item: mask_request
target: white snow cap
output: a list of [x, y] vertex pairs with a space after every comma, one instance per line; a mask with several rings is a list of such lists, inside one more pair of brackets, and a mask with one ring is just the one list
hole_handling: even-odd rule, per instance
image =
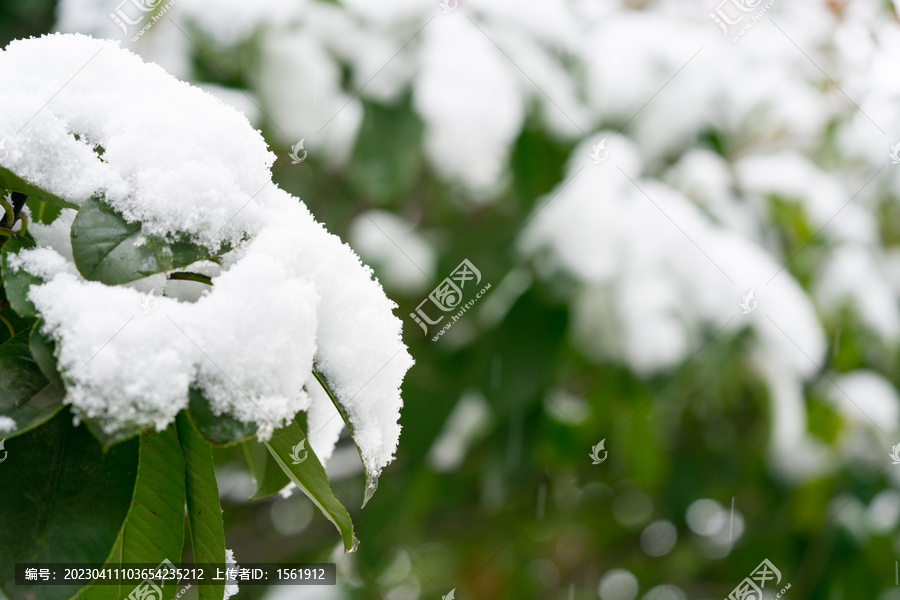
[[425, 150], [435, 170], [444, 177], [461, 180], [475, 195], [484, 194], [481, 199], [489, 198], [504, 175], [512, 145], [525, 119], [525, 106], [515, 77], [508, 65], [508, 59], [499, 52], [488, 39], [461, 14], [449, 14], [423, 32], [420, 75], [414, 83], [413, 102], [414, 108], [425, 123]]
[[[825, 350], [824, 338], [812, 304], [796, 281], [785, 272], [773, 279], [781, 266], [757, 244], [717, 225], [683, 195], [654, 179], [641, 178], [641, 166], [634, 143], [618, 135], [601, 133], [576, 148], [564, 181], [551, 195], [553, 201], [542, 208], [524, 231], [518, 244], [523, 254], [536, 257], [538, 268], [547, 278], [560, 273], [581, 283], [573, 302], [576, 340], [587, 353], [599, 359], [618, 358], [642, 374], [675, 367], [697, 349], [707, 330], [715, 331], [727, 324], [731, 330], [750, 324], [756, 330], [761, 344], [803, 377], [813, 373]], [[737, 319], [741, 297], [755, 288], [761, 311]], [[610, 162], [590, 165], [590, 149], [602, 139], [606, 139]]]
[[[351, 249], [317, 223], [302, 202], [272, 184], [270, 168], [275, 158], [241, 113], [112, 43], [78, 35], [54, 35], [14, 42], [1, 54], [0, 137], [8, 140], [9, 157], [4, 166], [38, 186], [79, 205], [97, 191], [129, 221], [140, 220], [146, 235], [183, 236], [214, 251], [229, 243], [236, 248], [222, 257], [222, 265], [199, 263], [190, 269], [212, 276], [213, 286], [199, 295], [180, 292], [189, 284], [159, 275], [115, 288], [86, 280], [74, 268], [68, 230], [74, 211], [64, 211], [53, 225], [34, 227], [38, 248], [21, 252], [14, 265], [46, 280], [30, 289], [30, 297], [45, 322], [45, 330], [57, 343], [59, 364], [67, 385], [67, 401], [85, 416], [98, 418], [108, 434], [128, 424], [165, 428], [187, 404], [190, 387], [201, 389], [215, 411], [258, 424], [261, 438], [311, 404], [304, 387], [315, 363], [344, 404], [365, 464], [376, 476], [392, 459], [399, 439], [400, 383], [413, 362], [401, 338], [402, 322], [391, 313], [395, 306]], [[316, 450], [328, 456], [338, 436], [329, 422], [334, 417], [314, 394], [315, 416], [309, 422], [328, 429], [314, 435]], [[99, 144], [105, 151], [101, 158], [93, 149]]]

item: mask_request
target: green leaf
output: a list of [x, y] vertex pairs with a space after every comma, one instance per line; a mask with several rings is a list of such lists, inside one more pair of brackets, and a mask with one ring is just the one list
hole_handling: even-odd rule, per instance
[[32, 318], [36, 316], [36, 310], [33, 304], [27, 297], [31, 285], [44, 283], [41, 279], [28, 273], [23, 268], [15, 272], [10, 265], [10, 255], [16, 255], [21, 249], [34, 247], [34, 242], [17, 236], [8, 240], [0, 252], [0, 268], [3, 274], [3, 283], [10, 306], [19, 316]]
[[41, 328], [44, 324], [43, 320], [38, 320], [32, 328], [29, 339], [29, 347], [36, 364], [45, 378], [59, 390], [64, 390], [64, 384], [58, 370], [55, 354], [55, 344], [46, 334], [42, 333]]
[[[194, 426], [186, 412], [182, 411], [177, 418], [178, 436], [184, 453], [185, 463], [185, 482], [190, 539], [195, 563], [225, 564], [225, 542], [224, 525], [215, 475], [212, 451], [210, 446]], [[224, 582], [214, 582], [208, 585], [199, 585], [198, 590], [199, 600], [222, 600], [224, 592]]]
[[189, 411], [194, 424], [206, 440], [216, 445], [225, 446], [239, 444], [255, 436], [258, 427], [251, 423], [245, 423], [225, 414], [219, 415], [214, 414], [208, 401], [200, 390], [193, 387], [190, 391]]
[[11, 192], [18, 192], [26, 195], [30, 199], [39, 200], [51, 205], [63, 208], [79, 208], [76, 204], [64, 200], [24, 180], [4, 167], [0, 167], [0, 187]]
[[[185, 469], [185, 459], [175, 426], [171, 426], [164, 432], [149, 431], [140, 437], [138, 469], [128, 513], [118, 533], [115, 546], [106, 558], [106, 567], [115, 568], [125, 563], [150, 563], [156, 565], [167, 559], [176, 565], [180, 562], [184, 543]], [[125, 585], [92, 585], [79, 592], [79, 600], [120, 600], [127, 597], [135, 586]], [[175, 586], [163, 586], [163, 600], [174, 597]]]
[[[362, 452], [356, 440], [356, 436], [348, 418], [347, 418], [345, 409], [329, 385], [324, 375], [313, 369], [313, 375], [329, 397], [342, 418], [361, 456]], [[366, 487], [362, 506], [364, 507], [372, 497], [377, 489], [378, 483], [378, 477], [371, 472], [363, 460], [366, 482]]]
[[15, 586], [12, 565], [18, 562], [70, 562], [103, 563], [112, 548], [128, 511], [137, 469], [138, 442], [123, 444], [105, 453], [84, 427], [73, 427], [70, 413], [66, 410], [44, 425], [6, 443], [7, 457], [0, 466], [0, 488], [3, 492], [0, 519], [0, 587], [10, 600], [65, 600], [74, 594], [80, 586]]
[[142, 235], [141, 222], [127, 222], [123, 216], [107, 205], [98, 197], [94, 196], [84, 202], [72, 224], [71, 235], [74, 259], [78, 269], [85, 278], [111, 285], [123, 284], [158, 273], [183, 267], [200, 260], [210, 259], [214, 255], [200, 246], [181, 240], [170, 243], [155, 237]]
[[249, 500], [261, 500], [275, 495], [289, 484], [290, 480], [272, 456], [265, 445], [251, 441], [243, 442], [243, 447], [249, 468], [256, 484], [256, 490]]
[[321, 463], [308, 444], [305, 429], [305, 413], [299, 413], [297, 418], [286, 426], [275, 431], [271, 439], [266, 444], [272, 455], [287, 475], [312, 501], [336, 527], [342, 537], [345, 551], [354, 550], [356, 542], [353, 532], [353, 525], [348, 512], [334, 494], [328, 481], [326, 473]]
[[0, 436], [9, 439], [20, 435], [42, 424], [50, 419], [63, 408], [64, 391], [49, 382], [43, 374], [32, 356], [29, 346], [29, 332], [25, 330], [0, 345], [0, 416], [9, 417], [16, 422], [16, 430]]
[[146, 430], [146, 426], [132, 423], [117, 424], [115, 429], [111, 432], [105, 432], [101, 418], [97, 417], [89, 417], [76, 409], [73, 409], [81, 420], [99, 443], [107, 450], [115, 445], [133, 438], [141, 434]]
[[36, 319], [30, 318], [23, 318], [14, 312], [6, 300], [5, 290], [3, 288], [1, 279], [0, 282], [0, 343], [4, 343], [22, 331], [32, 327]]
[[62, 209], [61, 207], [48, 204], [43, 202], [38, 199], [29, 198], [26, 203], [31, 211], [32, 219], [36, 222], [47, 224], [52, 223], [60, 213]]

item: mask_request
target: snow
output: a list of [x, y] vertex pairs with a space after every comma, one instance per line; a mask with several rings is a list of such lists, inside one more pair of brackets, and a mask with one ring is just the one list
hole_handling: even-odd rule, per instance
[[[590, 105], [594, 112], [630, 128], [648, 160], [654, 160], [691, 144], [700, 130], [714, 123], [726, 101], [724, 85], [708, 85], [710, 74], [725, 73], [724, 57], [730, 48], [721, 48], [714, 29], [700, 23], [676, 19], [659, 12], [648, 14], [625, 11], [599, 22], [585, 38], [581, 56], [587, 68], [586, 86]], [[647, 103], [657, 93], [665, 96], [665, 101]], [[629, 60], [610, 60], [614, 56], [628, 56]]]
[[44, 224], [38, 221], [30, 224], [28, 230], [39, 246], [52, 249], [63, 257], [69, 264], [74, 262], [70, 233], [72, 223], [77, 214], [77, 210], [64, 209], [51, 224]]
[[282, 142], [292, 145], [302, 139], [306, 140], [305, 148], [319, 159], [340, 165], [348, 159], [363, 116], [362, 102], [341, 90], [341, 68], [310, 30], [295, 30], [277, 30], [266, 37], [261, 47], [262, 61], [258, 76], [259, 90], [276, 133]]
[[223, 46], [232, 45], [243, 41], [259, 29], [292, 22], [307, 8], [309, 2], [293, 0], [270, 0], [250, 2], [233, 1], [225, 3], [220, 0], [177, 0], [177, 6], [181, 8], [183, 16], [216, 43]]
[[869, 530], [875, 535], [888, 536], [897, 526], [899, 520], [900, 522], [900, 494], [896, 490], [889, 489], [881, 491], [874, 496], [866, 512], [866, 518]]
[[[247, 126], [246, 118], [203, 91], [175, 79], [156, 65], [144, 64], [138, 56], [119, 49], [115, 43], [81, 36], [58, 35], [12, 42], [0, 56], [0, 72], [8, 83], [1, 94], [5, 111], [0, 117], [0, 138], [10, 139], [10, 154], [5, 166], [29, 181], [39, 181], [45, 189], [79, 205], [96, 192], [128, 219], [142, 221], [144, 233], [163, 237], [183, 233], [214, 252], [224, 244], [236, 244], [260, 227], [252, 200], [269, 182], [274, 155], [269, 152], [260, 133]], [[97, 144], [106, 150], [101, 161], [92, 149]], [[200, 202], [205, 210], [191, 210]]]
[[16, 255], [9, 255], [8, 263], [13, 272], [16, 273], [23, 269], [27, 272], [43, 279], [49, 279], [59, 273], [67, 272], [73, 275], [77, 272], [73, 262], [67, 260], [51, 248], [35, 248], [37, 249], [23, 251]]
[[307, 432], [310, 445], [322, 464], [326, 465], [333, 454], [341, 432], [344, 428], [343, 420], [333, 403], [316, 379], [312, 377], [306, 383], [305, 388], [311, 400], [307, 415]]
[[[381, 103], [394, 104], [406, 90], [409, 81], [415, 72], [416, 66], [412, 54], [400, 51], [412, 33], [398, 30], [373, 28], [347, 12], [344, 8], [334, 4], [312, 3], [305, 15], [310, 33], [315, 35], [318, 42], [343, 63], [349, 66], [352, 72], [349, 88], [360, 93], [361, 97], [375, 100]], [[385, 6], [377, 6], [377, 14], [389, 13]], [[419, 0], [415, 0], [420, 10], [423, 6]]]
[[366, 262], [372, 265], [382, 282], [390, 288], [406, 294], [427, 291], [433, 286], [437, 265], [437, 256], [432, 244], [421, 234], [417, 232], [415, 224], [390, 212], [382, 210], [369, 210], [356, 217], [349, 227], [349, 239], [352, 246]]
[[[225, 584], [223, 600], [227, 600], [238, 593], [239, 587], [235, 580], [230, 580], [235, 582]], [[240, 566], [236, 563], [233, 550], [229, 549], [226, 549], [226, 568], [234, 569], [236, 573]]]
[[[181, 82], [112, 43], [75, 35], [56, 35], [12, 43], [0, 56], [0, 70], [8, 84], [0, 93], [0, 102], [13, 108], [0, 116], [0, 135], [12, 139], [9, 168], [78, 204], [99, 189], [107, 202], [130, 219], [141, 219], [145, 235], [182, 236], [215, 250], [225, 243], [235, 245], [219, 266], [206, 261], [190, 268], [212, 276], [213, 286], [197, 294], [202, 284], [168, 280], [160, 274], [119, 288], [84, 280], [74, 267], [66, 232], [74, 212], [65, 210], [53, 224], [33, 226], [38, 248], [21, 252], [13, 264], [46, 281], [31, 288], [29, 296], [45, 322], [44, 329], [58, 344], [58, 361], [67, 389], [66, 401], [85, 416], [97, 418], [108, 434], [131, 424], [164, 429], [187, 404], [189, 388], [199, 388], [209, 400], [214, 411], [258, 424], [261, 439], [302, 410], [308, 410], [315, 429], [310, 443], [327, 458], [340, 431], [319, 390], [307, 395], [313, 364], [322, 371], [344, 404], [366, 467], [376, 475], [392, 460], [399, 439], [400, 383], [413, 362], [401, 340], [401, 321], [391, 314], [395, 306], [352, 250], [318, 224], [303, 204], [270, 182], [273, 156], [243, 116], [206, 93]], [[86, 143], [73, 140], [72, 131], [107, 149], [101, 162]], [[63, 90], [42, 110], [49, 92], [55, 86]], [[24, 115], [37, 115], [24, 128]]]
[[[463, 192], [460, 204], [493, 202], [508, 190], [508, 166], [513, 147], [527, 124], [560, 141], [578, 140], [559, 186], [536, 204], [548, 203], [519, 240], [522, 262], [510, 271], [531, 270], [557, 287], [572, 309], [572, 336], [582, 353], [597, 361], [618, 361], [642, 375], [676, 369], [725, 323], [725, 336], [745, 327], [752, 330], [753, 363], [773, 394], [773, 465], [792, 469], [789, 477], [813, 476], [835, 460], [806, 435], [805, 387], [826, 365], [826, 328], [846, 305], [889, 347], [900, 341], [900, 252], [877, 225], [900, 192], [900, 172], [887, 155], [900, 138], [896, 101], [900, 92], [900, 28], [890, 7], [872, 0], [833, 5], [814, 1], [780, 2], [735, 44], [701, 10], [689, 4], [666, 1], [640, 7], [622, 1], [561, 0], [539, 3], [462, 1], [446, 15], [436, 3], [404, 0], [385, 6], [361, 0], [334, 5], [306, 2], [293, 19], [272, 20], [286, 0], [266, 0], [250, 7], [236, 0], [218, 3], [216, 11], [198, 10], [210, 0], [181, 0], [168, 15], [183, 27], [186, 20], [211, 33], [263, 28], [259, 76], [249, 82], [249, 93], [266, 108], [278, 140], [292, 144], [305, 136], [310, 153], [332, 167], [346, 164], [359, 130], [363, 99], [390, 106], [410, 92], [413, 112], [425, 123], [422, 149], [433, 171]], [[352, 232], [386, 284], [412, 290], [417, 273], [361, 219]], [[134, 48], [187, 78], [197, 50], [174, 28], [160, 23]], [[95, 0], [61, 0], [60, 27], [110, 32], [109, 7]], [[790, 250], [775, 229], [774, 197], [788, 205], [812, 239], [798, 263], [789, 264]], [[593, 165], [590, 148], [605, 138], [610, 158]], [[738, 304], [753, 289], [760, 307], [744, 315]], [[66, 149], [91, 165], [90, 147]], [[810, 282], [791, 274], [811, 266]], [[48, 137], [47, 152], [68, 142]], [[246, 230], [253, 234], [254, 215], [247, 214]], [[20, 150], [11, 143], [11, 158], [18, 160]]]
[[518, 90], [518, 82], [507, 59], [484, 34], [472, 25], [461, 12], [455, 11], [446, 15], [423, 31], [420, 72], [414, 84], [413, 105], [426, 124], [425, 150], [435, 170], [444, 177], [462, 181], [470, 189], [488, 199], [504, 174], [512, 143], [516, 138], [524, 120], [524, 101]]
[[0, 416], [0, 433], [9, 433], [15, 431], [17, 428], [15, 421], [12, 418], [4, 416]]
[[834, 385], [830, 388], [829, 398], [835, 406], [849, 421], [868, 426], [877, 426], [889, 431], [896, 429], [900, 423], [900, 397], [891, 383], [881, 375], [869, 370], [857, 369], [834, 378]]
[[[771, 328], [761, 312], [747, 317], [768, 349], [792, 364], [801, 375], [813, 371], [808, 358], [795, 349], [795, 343], [815, 361], [824, 351], [824, 341], [814, 310], [798, 284], [788, 277], [777, 277], [763, 290], [765, 282], [778, 272], [780, 265], [752, 241], [733, 236], [714, 223], [681, 194], [656, 180], [642, 180], [637, 173], [626, 169], [639, 167], [629, 142], [619, 138], [609, 138], [610, 161], [622, 160], [621, 172], [612, 165], [589, 165], [578, 171], [574, 161], [566, 178], [573, 178], [548, 195], [554, 198], [521, 235], [520, 246], [526, 255], [535, 256], [546, 277], [557, 270], [585, 284], [573, 303], [578, 339], [591, 355], [604, 356], [623, 352], [628, 363], [640, 372], [647, 373], [677, 365], [698, 347], [704, 327], [716, 330], [735, 315], [742, 295], [759, 286], [766, 313], [787, 332], [787, 337]], [[610, 319], [617, 324], [619, 349], [608, 347], [616, 338], [597, 330]], [[595, 139], [577, 147], [573, 154], [580, 160]], [[737, 319], [732, 326], [744, 325], [744, 319]]]
[[[575, 149], [564, 182], [537, 203], [539, 207], [552, 198], [524, 230], [518, 243], [521, 253], [534, 261], [543, 278], [568, 280], [576, 284], [571, 299], [573, 339], [585, 354], [597, 360], [622, 362], [645, 376], [677, 367], [698, 351], [710, 336], [721, 329], [727, 334], [748, 326], [753, 329], [760, 374], [769, 382], [777, 405], [772, 444], [775, 452], [809, 453], [809, 460], [792, 461], [801, 476], [821, 467], [815, 442], [804, 437], [802, 382], [818, 371], [826, 349], [824, 335], [811, 299], [788, 273], [780, 272], [780, 263], [755, 241], [723, 228], [682, 194], [660, 181], [641, 177], [642, 166], [635, 145], [624, 137], [607, 136], [610, 157], [607, 163], [582, 165], [591, 148], [605, 133], [590, 139]], [[742, 297], [754, 289], [759, 308], [745, 315], [740, 309]]]
[[[817, 167], [807, 158], [795, 152], [784, 152], [762, 156], [748, 156], [736, 162], [735, 169], [740, 184], [761, 206], [769, 196], [778, 196], [787, 201], [800, 203], [811, 222], [814, 231], [821, 229], [823, 238], [844, 241], [870, 242], [875, 240], [877, 225], [872, 215], [856, 204], [848, 202], [853, 196], [838, 179], [827, 174]], [[840, 219], [833, 218], [840, 213]]]
[[816, 289], [817, 300], [824, 310], [833, 315], [838, 313], [840, 308], [849, 303], [869, 329], [890, 343], [900, 338], [900, 309], [898, 309], [895, 292], [890, 286], [877, 258], [864, 246], [850, 244], [839, 247], [826, 261], [818, 278]]

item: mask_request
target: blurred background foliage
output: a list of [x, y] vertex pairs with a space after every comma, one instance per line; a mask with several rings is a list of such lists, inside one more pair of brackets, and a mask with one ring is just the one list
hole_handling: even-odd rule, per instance
[[[844, 463], [828, 474], [796, 485], [774, 476], [767, 455], [771, 426], [771, 397], [748, 358], [751, 330], [720, 336], [713, 329], [690, 359], [669, 372], [645, 376], [612, 361], [597, 364], [572, 343], [565, 282], [524, 276], [527, 283], [496, 320], [474, 310], [435, 343], [408, 317], [429, 291], [387, 289], [406, 324], [405, 338], [417, 362], [404, 383], [403, 433], [396, 461], [385, 471], [374, 499], [361, 511], [363, 473], [341, 458], [355, 455], [350, 438], [343, 436], [332, 465], [335, 491], [350, 509], [361, 542], [357, 553], [341, 557], [332, 527], [301, 494], [259, 502], [246, 501], [252, 491], [244, 455], [239, 447], [216, 450], [228, 544], [240, 562], [338, 561], [337, 589], [243, 587], [242, 599], [335, 598], [408, 600], [440, 597], [455, 589], [456, 598], [514, 598], [631, 600], [629, 571], [639, 584], [638, 596], [650, 600], [723, 598], [766, 557], [780, 569], [792, 599], [900, 599], [894, 577], [900, 545], [900, 497], [884, 468], [891, 469], [886, 446], [881, 469]], [[516, 139], [510, 161], [510, 185], [490, 204], [468, 204], [465, 190], [435, 175], [421, 153], [423, 128], [407, 94], [390, 103], [363, 100], [363, 118], [349, 159], [337, 167], [311, 152], [301, 165], [293, 165], [276, 123], [264, 118], [258, 123], [276, 155], [275, 182], [305, 202], [319, 221], [347, 241], [356, 218], [372, 208], [404, 217], [431, 235], [438, 253], [433, 286], [467, 257], [494, 288], [523, 268], [514, 248], [517, 235], [564, 177], [566, 161], [576, 144], [552, 138], [532, 117]], [[834, 374], [869, 367], [900, 385], [897, 354], [861, 325], [859, 315], [850, 309], [824, 320], [830, 342], [826, 368]], [[226, 48], [195, 31], [194, 82], [248, 90], [259, 60], [254, 38]], [[806, 247], [815, 230], [798, 204], [773, 196], [771, 231], [789, 257], [804, 249], [788, 270], [806, 286], [816, 268], [816, 244]], [[48, 0], [0, 0], [1, 43], [54, 30], [56, 5]], [[849, 424], [811, 383], [806, 398], [809, 433], [833, 445]], [[442, 435], [456, 436], [458, 460], [437, 466], [433, 448]], [[468, 398], [478, 421], [453, 429], [453, 413]], [[896, 237], [896, 204], [886, 203], [881, 220], [885, 238]], [[609, 459], [594, 466], [588, 453], [603, 439]], [[711, 136], [697, 145], [722, 154], [724, 142]], [[345, 73], [345, 90], [354, 90]]]

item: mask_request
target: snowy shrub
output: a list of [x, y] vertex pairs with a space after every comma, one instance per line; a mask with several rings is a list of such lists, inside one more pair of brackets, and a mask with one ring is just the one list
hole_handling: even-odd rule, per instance
[[[183, 543], [183, 506], [187, 505], [195, 561], [224, 563], [224, 536], [210, 446], [244, 444], [259, 485], [253, 498], [263, 498], [296, 484], [336, 524], [347, 551], [356, 545], [349, 515], [331, 489], [324, 468], [345, 422], [359, 450], [368, 480], [363, 503], [373, 494], [381, 471], [393, 459], [400, 433], [400, 383], [413, 362], [401, 339], [401, 323], [377, 281], [350, 248], [316, 222], [302, 202], [277, 187], [270, 178], [275, 155], [240, 113], [112, 43], [78, 35], [56, 35], [14, 42], [0, 54], [0, 136], [8, 153], [0, 164], [2, 274], [5, 325], [0, 353], [0, 432], [21, 459], [3, 468], [34, 469], [50, 487], [82, 478], [82, 490], [62, 490], [56, 506], [71, 500], [75, 524], [98, 509], [111, 523], [89, 528], [77, 551], [51, 541], [40, 556], [67, 562], [179, 562]], [[29, 557], [32, 489], [25, 485], [4, 495], [4, 533], [18, 537], [17, 559]], [[29, 444], [42, 462], [31, 464], [24, 457]], [[88, 588], [80, 597], [103, 596], [105, 589]]]

